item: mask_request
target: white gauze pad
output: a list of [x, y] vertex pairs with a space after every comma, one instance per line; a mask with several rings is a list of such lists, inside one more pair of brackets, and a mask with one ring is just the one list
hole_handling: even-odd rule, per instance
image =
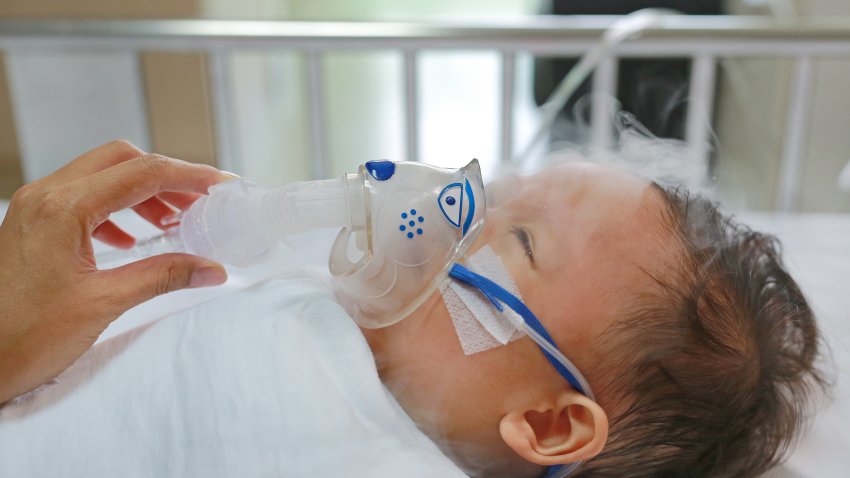
[[[452, 320], [464, 353], [469, 355], [504, 345], [523, 336], [524, 332], [519, 330], [495, 308], [485, 296], [475, 288], [455, 280], [451, 280], [439, 288]], [[498, 284], [521, 300], [521, 296], [517, 287], [498, 255], [488, 246], [484, 246], [475, 253], [467, 258], [467, 268]], [[505, 307], [505, 313], [514, 313], [510, 308]]]

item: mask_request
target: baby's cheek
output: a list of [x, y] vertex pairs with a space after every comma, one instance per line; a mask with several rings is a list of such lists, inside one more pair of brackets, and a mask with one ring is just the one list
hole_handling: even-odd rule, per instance
[[428, 329], [426, 335], [429, 342], [429, 353], [437, 363], [441, 363], [444, 367], [455, 366], [458, 360], [462, 360], [466, 357], [461, 346], [454, 324], [442, 296], [439, 291], [435, 293], [435, 306], [428, 319]]
[[391, 345], [397, 358], [401, 359], [409, 371], [428, 378], [435, 376], [449, 368], [458, 357], [464, 357], [452, 321], [439, 291], [435, 291], [418, 310], [396, 325], [397, 329], [391, 338], [393, 342]]
[[421, 426], [444, 433], [450, 432], [446, 427], [452, 424], [449, 417], [464, 393], [460, 386], [468, 380], [467, 358], [463, 353], [450, 318], [438, 292], [436, 296], [428, 300], [432, 303], [426, 315], [406, 319], [418, 319], [395, 337], [392, 347], [395, 352], [396, 362], [391, 374], [384, 377], [385, 386], [394, 394], [408, 414]]

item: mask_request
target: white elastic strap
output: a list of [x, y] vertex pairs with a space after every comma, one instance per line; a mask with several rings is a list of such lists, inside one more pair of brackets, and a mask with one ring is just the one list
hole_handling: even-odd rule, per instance
[[517, 316], [522, 323], [521, 326], [523, 331], [538, 345], [553, 357], [563, 366], [568, 369], [581, 386], [585, 395], [590, 399], [595, 401], [595, 396], [587, 380], [577, 367], [560, 351], [523, 320]]

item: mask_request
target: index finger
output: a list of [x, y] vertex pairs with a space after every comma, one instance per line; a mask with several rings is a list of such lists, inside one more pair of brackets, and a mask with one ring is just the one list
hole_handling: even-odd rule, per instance
[[145, 155], [145, 152], [126, 140], [116, 140], [98, 147], [85, 153], [74, 159], [53, 173], [48, 177], [61, 183], [89, 175], [128, 160]]
[[209, 186], [233, 178], [210, 166], [186, 162], [158, 155], [150, 154], [115, 165], [77, 181], [80, 212], [95, 220], [105, 218], [111, 213], [136, 205], [149, 198], [165, 191], [206, 194]]

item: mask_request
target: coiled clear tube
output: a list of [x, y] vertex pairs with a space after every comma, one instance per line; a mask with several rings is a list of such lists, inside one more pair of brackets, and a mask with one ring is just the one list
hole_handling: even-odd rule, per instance
[[666, 17], [677, 12], [663, 9], [643, 9], [621, 18], [607, 29], [600, 40], [580, 58], [578, 62], [568, 73], [557, 86], [553, 92], [541, 107], [542, 119], [532, 138], [514, 159], [515, 163], [521, 163], [531, 157], [537, 147], [547, 136], [558, 115], [575, 92], [605, 57], [609, 55], [614, 48], [621, 43], [635, 37], [645, 30], [656, 26]]

